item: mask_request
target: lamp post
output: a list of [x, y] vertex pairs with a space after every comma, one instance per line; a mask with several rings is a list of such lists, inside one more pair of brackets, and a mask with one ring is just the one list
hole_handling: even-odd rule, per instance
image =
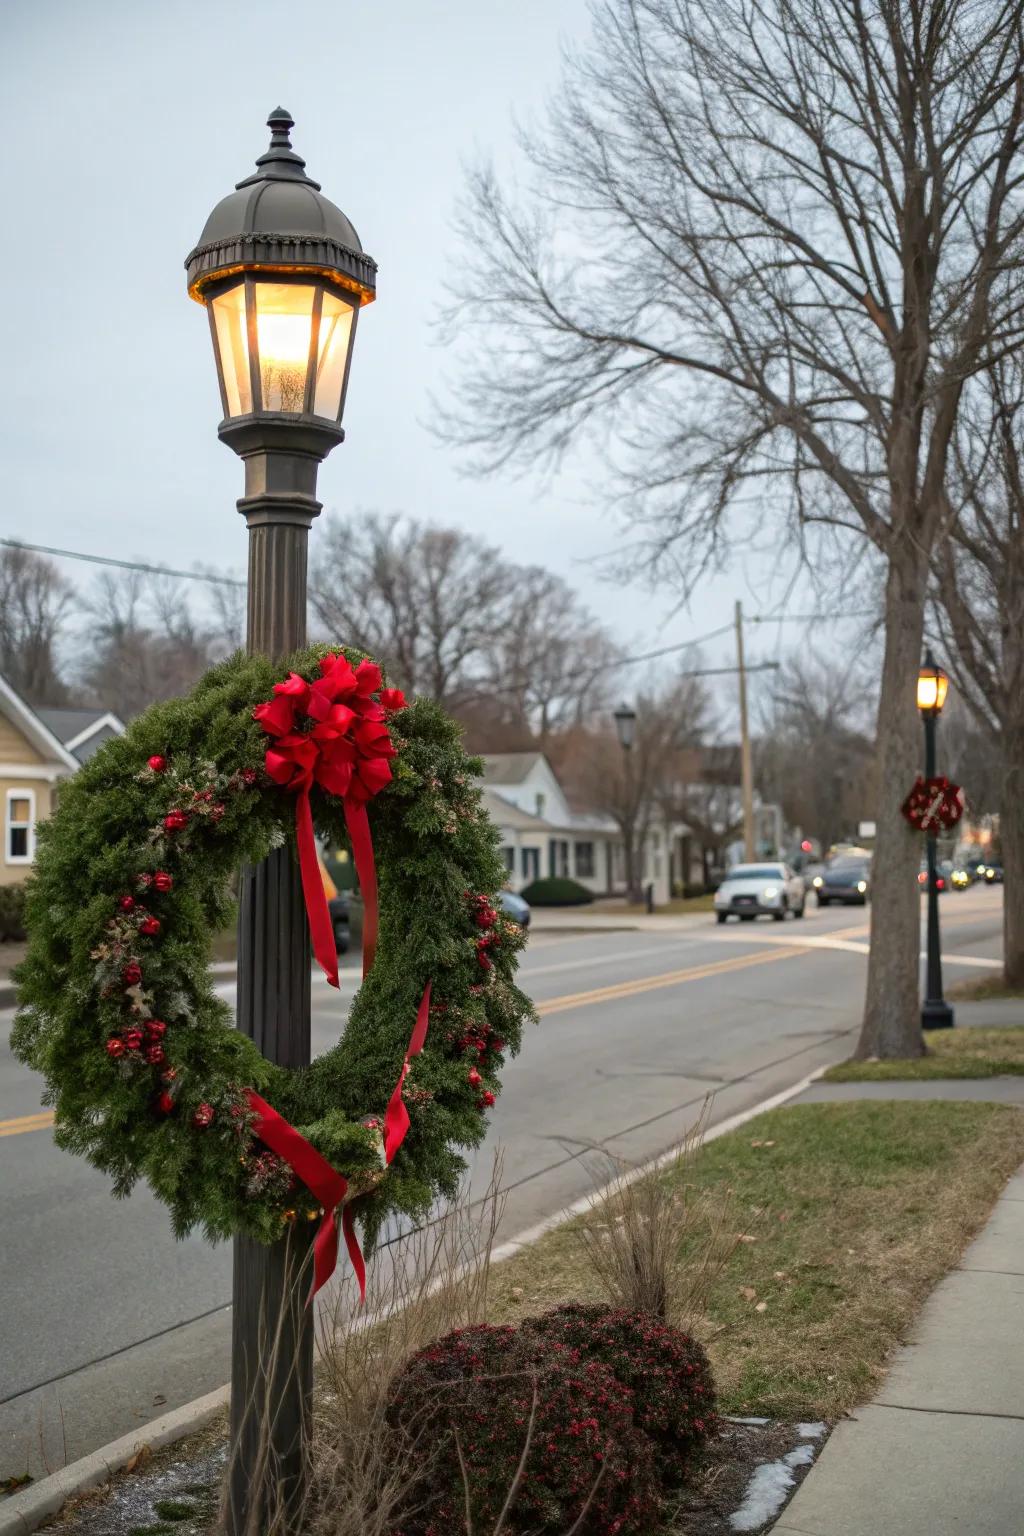
[[[937, 832], [930, 828], [927, 833], [927, 951], [926, 994], [922, 1009], [922, 1029], [953, 1027], [955, 1015], [943, 995], [937, 877]], [[930, 779], [936, 775], [936, 726], [948, 691], [948, 677], [936, 664], [929, 650], [917, 678], [917, 704], [923, 720], [925, 736], [925, 776]]]
[[[268, 117], [271, 144], [248, 176], [215, 207], [186, 262], [188, 293], [208, 311], [223, 413], [218, 436], [244, 461], [244, 496], [236, 503], [249, 531], [247, 650], [280, 660], [306, 642], [307, 531], [322, 508], [316, 494], [318, 465], [345, 436], [341, 424], [359, 308], [375, 298], [375, 267], [346, 216], [323, 195], [290, 142], [291, 116], [280, 107]], [[229, 1536], [266, 1528], [269, 1496], [283, 1500], [286, 1524], [294, 1522], [302, 1498], [312, 1384], [312, 1311], [305, 1306], [307, 1248], [285, 1238], [269, 1247], [239, 1236], [234, 1251], [231, 1423], [232, 1453], [226, 1516]], [[310, 1061], [310, 949], [299, 871], [289, 846], [242, 873], [238, 935], [237, 1025], [276, 1064], [298, 1069]]]
[[634, 799], [634, 776], [632, 751], [635, 741], [636, 711], [625, 702], [613, 713], [619, 742], [624, 754], [626, 811], [625, 823], [626, 829], [626, 856], [627, 900], [632, 901], [638, 900], [638, 875], [635, 869], [636, 851], [634, 847], [635, 814]]

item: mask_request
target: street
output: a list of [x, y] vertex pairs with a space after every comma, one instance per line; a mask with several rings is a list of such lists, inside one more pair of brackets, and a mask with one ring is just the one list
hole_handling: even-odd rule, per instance
[[[809, 903], [804, 922], [715, 925], [712, 917], [638, 919], [639, 927], [585, 932], [586, 916], [561, 931], [539, 919], [520, 973], [541, 1014], [540, 1026], [527, 1032], [521, 1057], [508, 1065], [486, 1144], [473, 1160], [474, 1191], [485, 1186], [495, 1146], [501, 1144], [508, 1201], [500, 1236], [509, 1238], [578, 1198], [602, 1173], [600, 1161], [586, 1155], [598, 1144], [633, 1161], [647, 1158], [679, 1140], [711, 1093], [713, 1121], [719, 1121], [763, 1100], [852, 1051], [861, 1014], [867, 943], [867, 912], [856, 907], [820, 911]], [[57, 1467], [228, 1380], [230, 1247], [211, 1248], [198, 1234], [176, 1244], [163, 1209], [141, 1188], [124, 1204], [112, 1201], [105, 1177], [53, 1147], [36, 1077], [9, 1054], [10, 1011], [0, 1014], [0, 1135], [2, 1139], [0, 1289], [4, 1302], [0, 1349], [0, 1476]], [[993, 971], [1001, 954], [1001, 890], [978, 888], [942, 899], [946, 984]], [[314, 983], [313, 1049], [322, 1052], [335, 1038], [359, 977], [351, 964], [342, 973], [342, 1002], [323, 984]]]

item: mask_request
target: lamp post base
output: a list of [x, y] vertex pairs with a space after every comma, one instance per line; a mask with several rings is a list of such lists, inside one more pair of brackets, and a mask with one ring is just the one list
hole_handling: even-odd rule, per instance
[[922, 1006], [921, 1019], [923, 1030], [954, 1028], [954, 1012], [951, 1006], [943, 999], [926, 999]]

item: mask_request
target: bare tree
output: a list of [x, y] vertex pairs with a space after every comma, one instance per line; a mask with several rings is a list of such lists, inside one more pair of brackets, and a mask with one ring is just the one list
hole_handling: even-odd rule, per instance
[[395, 683], [443, 702], [470, 723], [479, 749], [537, 741], [545, 744], [552, 733], [578, 723], [606, 701], [606, 678], [616, 654], [609, 636], [588, 614], [564, 579], [539, 567], [523, 567], [507, 561], [499, 551], [460, 530], [432, 526], [413, 519], [369, 514], [347, 522], [327, 522], [315, 557], [309, 602], [325, 637], [359, 646], [384, 660]]
[[959, 513], [954, 537], [937, 547], [934, 563], [937, 600], [936, 619], [952, 675], [987, 742], [989, 756], [998, 765], [1000, 832], [1004, 870], [1004, 974], [1007, 986], [1024, 987], [1024, 467], [1021, 444], [1024, 427], [1024, 366], [1018, 357], [999, 360], [972, 387], [957, 439], [952, 493]]
[[609, 634], [582, 608], [575, 593], [562, 578], [539, 567], [513, 568], [508, 606], [501, 626], [493, 631], [487, 649], [485, 690], [500, 702], [505, 719], [527, 724], [543, 745], [554, 732], [580, 724], [609, 702], [610, 677], [617, 655]]
[[857, 662], [823, 661], [797, 656], [785, 663], [763, 717], [757, 747], [757, 780], [764, 796], [781, 804], [787, 820], [818, 840], [825, 850], [838, 841], [861, 819], [875, 819], [877, 780], [871, 722], [875, 704], [873, 688], [857, 676]]
[[631, 900], [639, 900], [643, 850], [656, 820], [671, 821], [687, 776], [686, 763], [708, 727], [711, 705], [701, 679], [682, 674], [659, 694], [642, 694], [637, 698], [634, 744], [627, 752], [620, 746], [615, 731], [592, 726], [570, 733], [555, 756], [558, 768], [571, 792], [590, 808], [612, 817], [623, 838], [627, 892]]
[[1013, 349], [1021, 339], [1024, 0], [593, 0], [594, 43], [571, 57], [547, 130], [523, 141], [534, 183], [524, 212], [486, 169], [473, 177], [464, 222], [467, 253], [454, 312], [468, 345], [459, 405], [447, 431], [476, 450], [481, 469], [556, 457], [588, 429], [613, 443], [633, 519], [647, 537], [650, 557], [684, 587], [753, 515], [776, 515], [802, 544], [808, 527], [852, 529], [874, 543], [884, 558], [886, 642], [878, 716], [881, 783], [870, 962], [861, 1055], [912, 1056], [924, 1049], [917, 1016], [919, 910], [912, 871], [920, 850], [898, 809], [919, 762], [914, 686], [921, 646], [930, 554], [946, 531], [945, 476], [965, 383], [984, 361]]
[[218, 631], [212, 631], [195, 617], [184, 583], [172, 577], [155, 577], [138, 571], [104, 572], [82, 605], [85, 615], [80, 680], [98, 704], [112, 709], [129, 720], [154, 702], [187, 693], [214, 661], [227, 652]]
[[408, 519], [371, 513], [326, 523], [315, 550], [309, 600], [324, 637], [358, 646], [383, 660], [394, 683], [452, 706], [467, 692], [468, 679], [479, 670], [492, 634], [503, 620], [510, 586], [509, 573], [498, 551], [454, 529], [440, 529]]
[[52, 561], [20, 547], [0, 548], [0, 673], [30, 704], [61, 705], [67, 701], [67, 688], [60, 674], [57, 648], [73, 602], [73, 590]]

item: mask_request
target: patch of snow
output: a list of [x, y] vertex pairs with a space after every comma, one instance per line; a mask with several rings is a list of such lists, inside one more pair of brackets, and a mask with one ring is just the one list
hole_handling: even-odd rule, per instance
[[821, 1422], [812, 1422], [808, 1423], [801, 1423], [796, 1426], [798, 1436], [802, 1439], [817, 1439], [823, 1436], [826, 1430], [826, 1425]]
[[730, 1516], [730, 1526], [736, 1532], [751, 1532], [760, 1530], [778, 1514], [795, 1482], [793, 1468], [810, 1464], [814, 1460], [815, 1447], [808, 1442], [797, 1447], [780, 1460], [762, 1464], [756, 1468], [749, 1482], [743, 1502], [739, 1509]]
[[741, 1425], [756, 1426], [764, 1426], [770, 1422], [768, 1418], [764, 1417], [755, 1417], [725, 1416], [728, 1422]]

